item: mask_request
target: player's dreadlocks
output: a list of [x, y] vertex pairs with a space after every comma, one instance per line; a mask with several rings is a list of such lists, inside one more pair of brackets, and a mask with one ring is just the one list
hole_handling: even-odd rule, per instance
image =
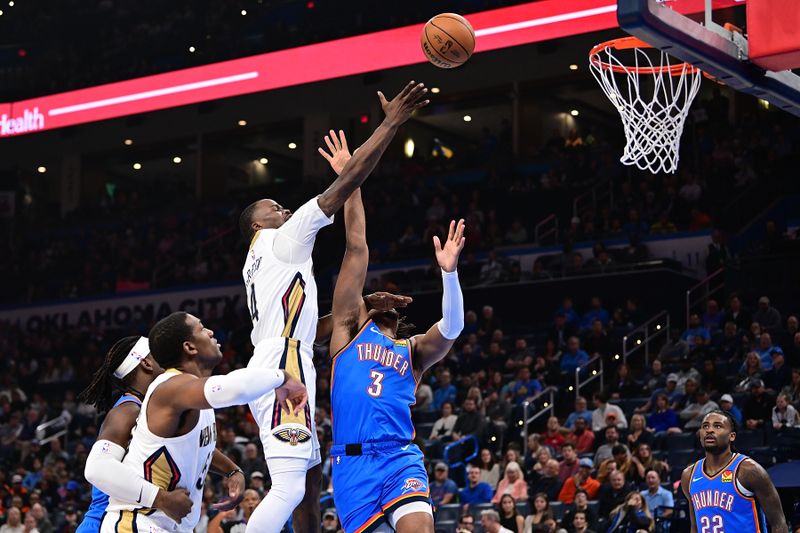
[[253, 214], [258, 203], [258, 201], [256, 201], [247, 206], [242, 212], [239, 219], [239, 228], [242, 235], [248, 242], [252, 240], [254, 233], [252, 226], [252, 222]]
[[174, 312], [156, 323], [149, 333], [150, 352], [161, 367], [166, 369], [179, 367], [183, 356], [183, 343], [192, 338], [192, 329], [187, 323], [187, 312]]
[[128, 381], [133, 375], [133, 371], [122, 379], [114, 377], [114, 372], [128, 355], [140, 337], [136, 336], [129, 336], [118, 340], [107, 353], [102, 365], [95, 373], [92, 381], [86, 389], [78, 396], [78, 400], [94, 406], [100, 411], [107, 411], [113, 404], [114, 388], [123, 390], [130, 387]]

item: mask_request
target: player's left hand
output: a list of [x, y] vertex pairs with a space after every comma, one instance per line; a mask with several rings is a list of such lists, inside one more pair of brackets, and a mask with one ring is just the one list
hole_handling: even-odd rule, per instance
[[438, 236], [433, 236], [433, 242], [435, 249], [436, 258], [440, 267], [446, 272], [452, 272], [456, 270], [460, 253], [464, 247], [465, 239], [464, 234], [465, 224], [464, 219], [460, 219], [456, 225], [455, 220], [451, 220], [447, 239], [443, 246]]
[[217, 510], [224, 511], [234, 509], [243, 500], [243, 496], [246, 485], [245, 475], [241, 472], [237, 472], [224, 480], [223, 485], [228, 489], [228, 496], [222, 499], [211, 507]]
[[339, 134], [338, 139], [334, 130], [330, 130], [328, 134], [324, 138], [331, 153], [326, 152], [322, 147], [318, 147], [318, 152], [328, 161], [336, 174], [340, 175], [351, 156], [343, 130], [339, 130]]
[[384, 292], [376, 292], [363, 297], [368, 308], [369, 309], [373, 309], [380, 312], [387, 311], [398, 308], [404, 308], [414, 300], [411, 297]]

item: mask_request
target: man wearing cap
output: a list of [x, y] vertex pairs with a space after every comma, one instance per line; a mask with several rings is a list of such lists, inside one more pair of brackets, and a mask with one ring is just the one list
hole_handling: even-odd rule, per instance
[[756, 379], [751, 380], [750, 393], [745, 401], [743, 411], [743, 416], [746, 428], [751, 430], [763, 427], [765, 420], [771, 419], [771, 413], [772, 401], [765, 391], [764, 382], [760, 379]]
[[753, 315], [753, 321], [759, 323], [764, 330], [771, 331], [777, 330], [781, 327], [782, 321], [781, 315], [779, 311], [770, 305], [770, 299], [766, 296], [761, 296], [758, 301], [758, 310]]
[[324, 512], [323, 516], [321, 533], [335, 533], [340, 530], [338, 516], [334, 508], [329, 508]]
[[738, 425], [742, 425], [742, 413], [740, 409], [735, 404], [733, 398], [730, 394], [723, 394], [719, 400], [719, 405], [722, 410], [730, 413], [733, 417]]
[[429, 486], [430, 490], [430, 498], [436, 508], [445, 504], [453, 503], [458, 490], [457, 484], [448, 477], [449, 467], [443, 462], [438, 462], [434, 469], [434, 480], [430, 482]]
[[567, 479], [562, 488], [558, 496], [558, 500], [565, 504], [572, 504], [574, 500], [576, 490], [579, 488], [585, 490], [590, 500], [596, 498], [600, 488], [600, 482], [590, 476], [593, 466], [592, 460], [588, 458], [582, 458], [579, 462], [579, 470], [575, 475]]
[[255, 490], [263, 497], [267, 489], [266, 485], [265, 474], [259, 471], [256, 471], [251, 474], [250, 479], [250, 483], [249, 487]]

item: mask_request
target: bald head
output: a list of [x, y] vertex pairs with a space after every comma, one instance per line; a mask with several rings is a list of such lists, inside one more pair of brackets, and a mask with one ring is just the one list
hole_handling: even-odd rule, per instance
[[261, 199], [247, 206], [242, 212], [240, 216], [239, 223], [240, 231], [245, 239], [251, 240], [257, 231], [261, 229], [280, 228], [292, 214], [290, 210], [286, 209], [275, 201], [270, 199]]

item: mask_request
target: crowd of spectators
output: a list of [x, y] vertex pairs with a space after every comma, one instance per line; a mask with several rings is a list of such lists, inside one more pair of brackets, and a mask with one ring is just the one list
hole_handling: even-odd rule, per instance
[[[723, 305], [709, 299], [704, 312], [692, 315], [688, 329], [675, 332], [646, 369], [635, 372], [614, 358], [621, 334], [642, 322], [644, 314], [622, 301], [610, 309], [596, 296], [585, 309], [577, 309], [570, 297], [553, 306], [552, 322], [540, 328], [546, 335], [502, 330], [504, 321], [490, 306], [467, 311], [464, 332], [451, 353], [421, 382], [413, 412], [418, 438], [430, 467], [432, 499], [442, 510], [457, 502], [462, 526], [481, 522], [486, 531], [494, 531], [495, 522], [513, 531], [584, 531], [616, 524], [635, 524], [647, 530], [669, 521], [678, 464], [672, 461], [673, 442], [712, 408], [728, 409], [759, 442], [788, 435], [800, 424], [800, 332], [796, 315], [785, 316], [764, 296], [752, 308], [734, 294]], [[106, 348], [122, 334], [145, 334], [150, 324], [141, 324], [136, 332], [74, 328], [55, 332], [25, 333], [8, 323], [0, 324], [0, 521], [48, 531], [72, 531], [89, 502], [90, 492], [81, 472], [102, 416], [74, 399], [90, 377], [83, 369], [98, 368]], [[216, 532], [219, 526], [245, 519], [250, 508], [269, 488], [269, 474], [264, 463], [255, 422], [246, 407], [218, 411], [218, 446], [242, 466], [252, 492], [237, 514], [215, 515], [208, 505], [221, 495], [219, 479], [211, 478], [206, 486], [200, 532]], [[246, 309], [204, 319], [222, 344], [224, 356], [220, 373], [244, 365], [251, 352]], [[328, 365], [324, 347], [317, 348], [318, 400], [316, 419], [325, 458], [331, 444]], [[539, 426], [532, 424], [525, 443], [519, 425], [524, 403], [548, 386], [560, 387], [554, 413]], [[585, 398], [567, 392], [575, 371], [598, 354], [606, 361], [605, 392], [585, 388]], [[444, 459], [444, 447], [463, 439], [450, 453], [456, 453], [475, 437], [477, 455], [465, 472], [451, 471]], [[61, 418], [67, 432], [53, 439], [55, 429], [36, 432], [41, 422]], [[338, 526], [334, 508], [325, 514], [330, 529]], [[330, 483], [330, 462], [324, 462], [324, 483]], [[334, 506], [328, 495], [322, 509]]]

